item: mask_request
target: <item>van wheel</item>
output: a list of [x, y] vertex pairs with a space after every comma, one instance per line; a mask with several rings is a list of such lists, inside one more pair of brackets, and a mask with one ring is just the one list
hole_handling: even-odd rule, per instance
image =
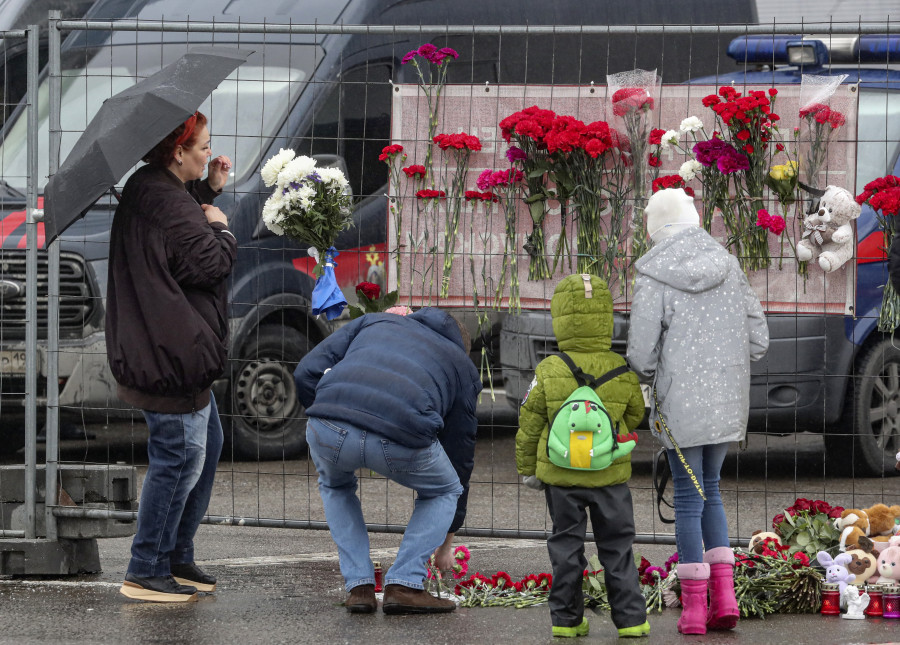
[[230, 426], [225, 433], [237, 456], [253, 460], [272, 460], [293, 458], [303, 452], [306, 446], [306, 416], [297, 396], [292, 374], [298, 362], [310, 349], [309, 340], [295, 328], [279, 325], [261, 325], [234, 364], [229, 387], [229, 403], [225, 408], [229, 414], [222, 421]]
[[900, 448], [900, 343], [894, 344], [891, 338], [886, 338], [867, 349], [857, 361], [856, 372], [849, 384], [844, 413], [838, 427], [829, 430], [825, 437], [828, 463], [856, 475], [869, 476], [880, 476], [895, 473], [896, 454]]

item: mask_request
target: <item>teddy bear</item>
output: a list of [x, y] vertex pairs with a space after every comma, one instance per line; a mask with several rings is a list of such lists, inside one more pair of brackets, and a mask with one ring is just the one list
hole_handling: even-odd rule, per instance
[[900, 505], [889, 506], [879, 503], [867, 509], [846, 509], [842, 512], [840, 517], [834, 520], [834, 527], [841, 532], [840, 545], [841, 552], [851, 549], [860, 548], [859, 537], [865, 536], [876, 542], [880, 541], [887, 542], [891, 535], [895, 533], [896, 520], [900, 519]]
[[808, 261], [818, 258], [818, 263], [825, 272], [832, 272], [838, 269], [853, 256], [855, 249], [852, 221], [860, 216], [861, 208], [851, 193], [844, 188], [828, 185], [819, 200], [819, 208], [806, 216], [803, 225], [803, 233], [796, 246], [797, 259], [801, 261]]
[[877, 562], [877, 558], [875, 554], [869, 553], [861, 549], [853, 549], [846, 552], [853, 559], [846, 565], [849, 572], [855, 575], [852, 585], [863, 586], [873, 576], [878, 576]]
[[894, 536], [889, 540], [889, 545], [878, 554], [878, 577], [871, 580], [876, 583], [888, 584], [900, 582], [900, 536]]
[[774, 543], [780, 546], [782, 543], [779, 535], [771, 531], [764, 531], [760, 529], [754, 531], [748, 545], [748, 551], [756, 554], [757, 555], [762, 555], [765, 545], [765, 540], [770, 539], [774, 541]]

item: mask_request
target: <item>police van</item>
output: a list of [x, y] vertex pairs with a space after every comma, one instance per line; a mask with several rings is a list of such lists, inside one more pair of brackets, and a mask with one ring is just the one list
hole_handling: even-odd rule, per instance
[[[851, 272], [853, 300], [844, 314], [810, 311], [799, 313], [766, 313], [772, 342], [766, 359], [752, 365], [750, 430], [781, 434], [802, 431], [823, 433], [829, 465], [872, 477], [893, 471], [900, 446], [900, 342], [877, 329], [883, 289], [888, 277], [884, 237], [873, 210], [865, 205], [856, 224], [856, 251]], [[732, 73], [693, 77], [688, 83], [714, 86], [733, 84], [740, 89], [800, 84], [803, 74], [848, 76], [843, 82], [859, 86], [856, 183], [845, 188], [858, 195], [866, 183], [888, 174], [900, 175], [900, 68], [890, 64], [900, 61], [900, 35], [835, 35], [781, 36], [741, 36], [731, 41], [726, 52], [741, 68]], [[504, 319], [500, 349], [506, 395], [510, 405], [518, 406], [539, 360], [557, 351], [548, 312], [529, 312]], [[615, 320], [613, 350], [625, 354], [628, 323], [628, 312], [618, 312]]]

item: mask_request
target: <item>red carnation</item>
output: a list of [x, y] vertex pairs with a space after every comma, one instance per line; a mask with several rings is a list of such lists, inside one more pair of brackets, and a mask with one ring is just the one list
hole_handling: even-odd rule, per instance
[[649, 141], [650, 144], [659, 145], [661, 142], [661, 137], [666, 131], [662, 129], [655, 128], [650, 130]]

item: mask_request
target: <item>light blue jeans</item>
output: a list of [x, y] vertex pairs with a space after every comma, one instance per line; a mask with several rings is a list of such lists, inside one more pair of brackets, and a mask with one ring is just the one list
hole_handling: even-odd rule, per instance
[[682, 453], [707, 497], [704, 502], [674, 450], [666, 450], [672, 474], [675, 512], [675, 531], [679, 563], [703, 563], [703, 552], [717, 547], [729, 546], [728, 525], [719, 489], [720, 471], [730, 444], [723, 443], [681, 448]]
[[194, 536], [208, 508], [216, 470], [223, 444], [223, 431], [214, 398], [210, 397], [210, 404], [201, 410], [185, 414], [167, 414], [143, 411], [149, 430], [148, 453], [148, 469], [142, 485], [136, 532], [131, 549], [132, 557], [127, 571], [142, 578], [170, 575], [170, 565], [194, 562]]
[[426, 562], [436, 548], [444, 542], [456, 510], [457, 500], [463, 491], [456, 472], [437, 439], [429, 447], [412, 449], [346, 423], [309, 417], [307, 428], [307, 439], [311, 456], [319, 476], [318, 482], [326, 519], [333, 539], [338, 549], [340, 567], [347, 591], [359, 585], [374, 583], [374, 568], [369, 553], [369, 539], [357, 490], [356, 468], [367, 468], [416, 491], [417, 495], [413, 512], [403, 536], [395, 561], [385, 574], [385, 584], [397, 584], [421, 590], [427, 570]]

